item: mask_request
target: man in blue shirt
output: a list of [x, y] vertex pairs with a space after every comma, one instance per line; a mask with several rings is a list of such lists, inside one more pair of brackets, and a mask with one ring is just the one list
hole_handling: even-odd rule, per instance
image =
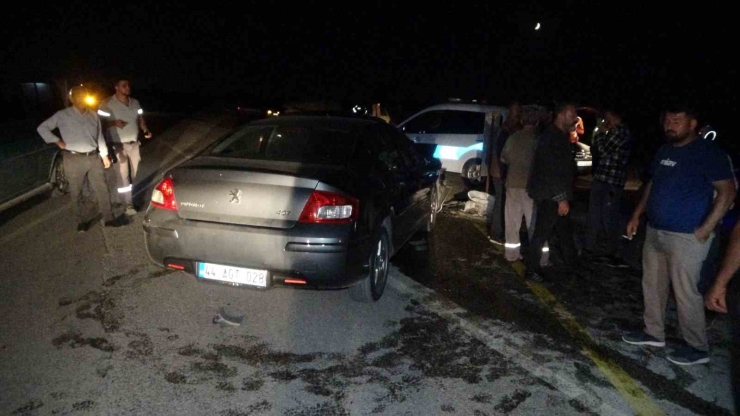
[[684, 105], [667, 111], [664, 120], [664, 131], [668, 142], [659, 149], [651, 167], [651, 177], [627, 227], [627, 236], [633, 236], [638, 228], [641, 215], [647, 211], [648, 223], [643, 251], [644, 331], [623, 336], [625, 342], [636, 345], [665, 346], [664, 320], [670, 285], [672, 284], [676, 298], [681, 333], [687, 345], [680, 347], [667, 356], [668, 360], [678, 365], [689, 365], [709, 362], [703, 297], [697, 288], [702, 266], [714, 237], [713, 231], [733, 202], [736, 192], [734, 177], [729, 157], [711, 141], [697, 140], [697, 114]]

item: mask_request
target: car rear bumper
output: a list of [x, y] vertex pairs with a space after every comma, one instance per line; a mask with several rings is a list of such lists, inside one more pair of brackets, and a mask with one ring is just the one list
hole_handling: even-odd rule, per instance
[[203, 262], [262, 270], [268, 270], [268, 286], [281, 283], [288, 279], [302, 279], [310, 286], [333, 288], [348, 287], [366, 277], [370, 253], [369, 239], [357, 239], [350, 241], [353, 225], [316, 225], [296, 224], [292, 229], [275, 229], [185, 220], [178, 218], [175, 213], [151, 208], [147, 213], [144, 225], [146, 248], [151, 260], [164, 267], [173, 264], [187, 272], [195, 274], [198, 262]]

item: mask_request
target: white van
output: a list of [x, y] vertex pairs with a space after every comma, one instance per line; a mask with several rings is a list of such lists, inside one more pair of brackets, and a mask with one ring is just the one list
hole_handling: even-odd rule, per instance
[[491, 129], [501, 125], [502, 120], [507, 116], [507, 109], [503, 107], [487, 105], [464, 103], [448, 103], [431, 106], [420, 111], [398, 125], [398, 126], [414, 143], [436, 145], [433, 156], [441, 161], [444, 169], [449, 172], [460, 173], [462, 178], [470, 185], [478, 185], [485, 182], [486, 174], [481, 171], [486, 169], [483, 154], [484, 142], [491, 137]]

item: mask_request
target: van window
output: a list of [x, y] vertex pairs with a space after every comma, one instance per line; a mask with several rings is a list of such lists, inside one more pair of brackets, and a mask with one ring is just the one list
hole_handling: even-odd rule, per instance
[[435, 110], [423, 113], [406, 123], [402, 129], [407, 134], [470, 134], [478, 135], [483, 134], [485, 122], [485, 113], [454, 110]]

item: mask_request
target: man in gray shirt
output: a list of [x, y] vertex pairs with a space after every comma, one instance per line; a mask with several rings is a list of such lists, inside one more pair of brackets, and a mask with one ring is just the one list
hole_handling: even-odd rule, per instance
[[[56, 113], [40, 125], [37, 130], [45, 142], [55, 144], [62, 150], [63, 164], [69, 183], [70, 193], [76, 218], [78, 224], [77, 228], [78, 232], [86, 232], [92, 223], [85, 216], [80, 199], [84, 182], [86, 177], [92, 187], [100, 210], [103, 216], [103, 225], [117, 227], [127, 224], [126, 218], [114, 218], [109, 194], [105, 181], [103, 168], [109, 168], [111, 164], [108, 155], [108, 151], [102, 133], [101, 123], [96, 114], [87, 108], [85, 100], [88, 95], [87, 89], [82, 86], [76, 86], [70, 92], [70, 98], [73, 105]], [[61, 138], [51, 132], [55, 129], [59, 129]]]

